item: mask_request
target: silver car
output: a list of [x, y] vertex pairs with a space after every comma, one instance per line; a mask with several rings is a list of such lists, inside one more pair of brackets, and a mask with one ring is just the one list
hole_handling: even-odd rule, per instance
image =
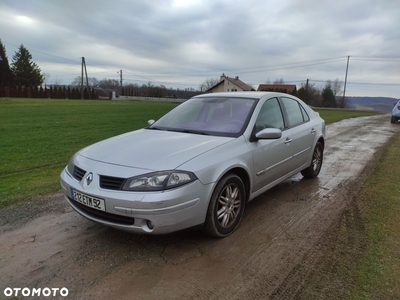
[[323, 161], [325, 121], [300, 99], [287, 94], [268, 92], [232, 92], [199, 95], [184, 102], [155, 122], [151, 120], [148, 127], [111, 138], [86, 147], [75, 154], [61, 174], [61, 184], [66, 200], [78, 213], [90, 220], [119, 229], [139, 233], [162, 234], [199, 226], [208, 234], [218, 237], [224, 237], [232, 233], [238, 226], [248, 202], [289, 177], [299, 172], [305, 177], [312, 178], [319, 174]]

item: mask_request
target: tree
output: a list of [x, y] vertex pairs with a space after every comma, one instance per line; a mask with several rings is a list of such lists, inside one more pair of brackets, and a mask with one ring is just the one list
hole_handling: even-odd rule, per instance
[[[88, 77], [88, 82], [90, 87], [97, 87], [99, 85], [99, 81], [94, 77]], [[80, 87], [81, 85], [81, 76], [77, 76], [70, 84], [72, 86], [76, 86]], [[83, 84], [85, 87], [86, 85], [86, 77], [84, 77]]]
[[349, 102], [347, 97], [340, 96], [337, 100], [337, 107], [340, 108], [347, 108], [348, 106], [348, 102]]
[[14, 78], [14, 82], [22, 86], [40, 86], [43, 82], [43, 77], [41, 73], [41, 69], [39, 67], [36, 63], [32, 61], [32, 56], [28, 50], [21, 44], [21, 45], [15, 53], [13, 59], [11, 66], [11, 70], [13, 74]]
[[12, 83], [13, 79], [12, 73], [10, 69], [8, 59], [7, 59], [5, 47], [0, 40], [0, 84], [8, 85]]
[[342, 88], [343, 86], [343, 81], [341, 81], [337, 78], [332, 82], [328, 80], [328, 83], [329, 81], [333, 93], [335, 97], [340, 96], [343, 94]]
[[322, 106], [325, 107], [337, 107], [337, 105], [334, 93], [333, 92], [331, 86], [329, 82], [327, 82], [321, 94], [322, 98]]
[[42, 75], [43, 79], [43, 83], [46, 85], [47, 85], [49, 80], [51, 76], [50, 73], [43, 72]]
[[337, 107], [342, 108], [346, 108], [348, 105], [347, 97], [346, 99], [342, 96], [343, 94], [342, 88], [343, 86], [343, 81], [341, 81], [337, 78], [333, 81], [328, 80], [327, 83], [331, 88], [336, 100], [337, 106]]
[[282, 78], [278, 79], [277, 79], [272, 83], [275, 84], [285, 84], [284, 79]]
[[307, 96], [307, 92], [305, 87], [303, 86], [301, 86], [297, 91], [297, 92], [296, 96], [302, 100], [307, 103], [308, 101]]
[[98, 86], [105, 89], [119, 89], [120, 87], [120, 82], [118, 80], [114, 79], [110, 79], [104, 78], [106, 79], [103, 79], [98, 82]]
[[56, 76], [53, 82], [53, 86], [57, 86], [57, 87], [62, 85], [62, 79], [58, 78], [58, 76]]
[[315, 86], [315, 83], [308, 82], [310, 83], [303, 82], [297, 92], [297, 96], [309, 105], [314, 106], [320, 106], [321, 104], [321, 97], [319, 89]]
[[220, 82], [220, 80], [218, 79], [208, 78], [198, 86], [201, 92], [204, 92], [211, 88]]

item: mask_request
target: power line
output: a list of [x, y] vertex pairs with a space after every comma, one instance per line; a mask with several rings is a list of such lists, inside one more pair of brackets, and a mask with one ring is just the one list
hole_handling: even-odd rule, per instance
[[[280, 64], [241, 68], [226, 69], [225, 72], [235, 72], [240, 71], [239, 75], [274, 71], [285, 70], [328, 64], [342, 61], [348, 57], [334, 57], [332, 58], [328, 58], [313, 60], [302, 61]], [[139, 77], [155, 83], [181, 85], [188, 85], [190, 84], [174, 83], [156, 80], [153, 78], [148, 77], [150, 76], [160, 78], [183, 77], [187, 78], [216, 76], [216, 73], [212, 74], [208, 73], [210, 71], [189, 71], [180, 73], [178, 72], [160, 74], [142, 75], [136, 74], [135, 72], [128, 70], [124, 70], [125, 74], [127, 73]], [[352, 60], [370, 62], [379, 62], [400, 63], [400, 57], [392, 56], [351, 56]], [[394, 83], [347, 82], [348, 84], [355, 85], [378, 86], [400, 86], [400, 84]], [[115, 72], [115, 69], [109, 69], [99, 65], [85, 63], [85, 66], [103, 69], [105, 71], [90, 72], [91, 75], [109, 73], [111, 74]], [[79, 61], [51, 54], [34, 49], [29, 49], [31, 51], [73, 63], [78, 65]], [[79, 71], [76, 73], [57, 75], [57, 77], [66, 77], [78, 74]], [[132, 79], [127, 78], [126, 81], [135, 82], [145, 82], [144, 80]], [[4, 43], [18, 47], [18, 45], [3, 40]], [[303, 82], [304, 80], [288, 81], [286, 82]], [[327, 81], [315, 80], [310, 80], [316, 82], [325, 82]], [[120, 82], [122, 81], [122, 71], [121, 69]]]
[[356, 58], [371, 59], [393, 59], [397, 60], [400, 59], [400, 56], [351, 56]]
[[[357, 85], [361, 85], [378, 86], [400, 86], [400, 83], [377, 83], [359, 82], [347, 82], [347, 84]], [[313, 82], [325, 83], [329, 80], [320, 80], [308, 79]]]
[[[73, 60], [66, 58], [58, 56], [57, 56], [47, 53], [37, 50], [33, 49], [29, 49], [29, 51], [31, 51], [39, 53], [53, 57], [61, 59], [72, 62], [76, 63], [80, 63], [80, 61], [78, 60]], [[19, 47], [19, 46], [9, 42], [2, 40], [7, 44], [9, 44], [14, 46]]]
[[312, 60], [303, 61], [280, 64], [272, 65], [267, 65], [255, 67], [251, 67], [235, 69], [228, 69], [225, 71], [237, 71], [250, 69], [250, 70], [254, 69], [267, 68], [282, 68], [284, 69], [293, 67], [297, 67], [296, 65], [302, 66], [306, 63], [317, 63], [317, 64], [321, 63], [321, 64], [325, 63], [329, 63], [333, 61], [342, 60], [345, 58], [343, 57], [336, 57], [332, 58], [328, 58]]

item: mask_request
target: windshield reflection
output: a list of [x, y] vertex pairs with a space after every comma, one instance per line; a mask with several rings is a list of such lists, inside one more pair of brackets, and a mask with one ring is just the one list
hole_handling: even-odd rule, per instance
[[237, 136], [243, 132], [248, 121], [250, 113], [253, 109], [255, 103], [255, 99], [241, 98], [217, 97], [215, 98], [193, 98], [186, 101], [168, 113], [149, 127], [151, 129], [158, 129], [191, 133], [230, 136]]

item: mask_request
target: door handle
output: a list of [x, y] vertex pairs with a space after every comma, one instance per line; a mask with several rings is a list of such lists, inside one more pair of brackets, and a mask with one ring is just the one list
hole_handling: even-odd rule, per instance
[[288, 138], [290, 137], [286, 138], [285, 142], [283, 143], [287, 144], [290, 144], [292, 142], [292, 138]]
[[311, 129], [311, 134], [315, 134], [316, 133], [316, 129], [314, 128]]

